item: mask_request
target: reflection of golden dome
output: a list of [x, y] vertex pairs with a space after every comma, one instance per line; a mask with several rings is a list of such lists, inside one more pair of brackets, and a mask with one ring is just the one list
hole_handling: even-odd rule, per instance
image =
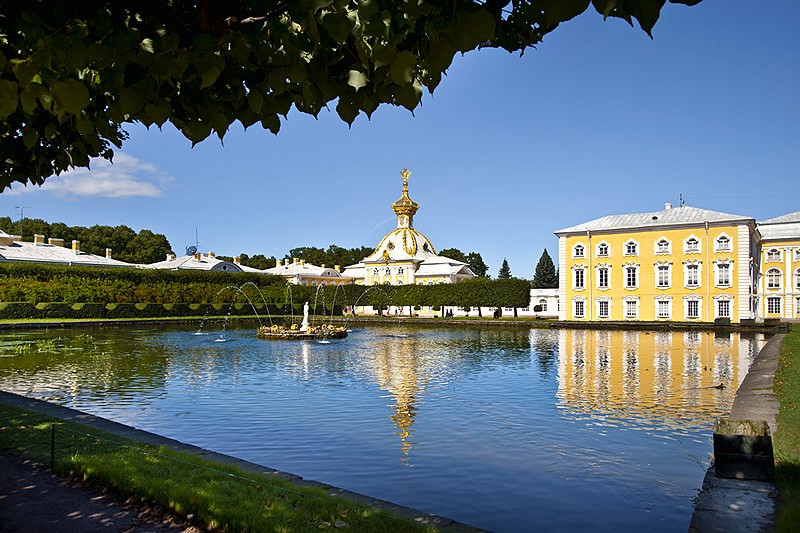
[[412, 218], [419, 208], [419, 204], [410, 199], [408, 192], [408, 178], [411, 173], [407, 168], [404, 168], [401, 174], [403, 178], [403, 188], [401, 197], [392, 204], [392, 208], [398, 216], [405, 216], [409, 217], [409, 227]]

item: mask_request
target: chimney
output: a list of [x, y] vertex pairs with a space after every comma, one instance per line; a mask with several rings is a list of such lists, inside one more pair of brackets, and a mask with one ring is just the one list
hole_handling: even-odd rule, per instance
[[284, 266], [288, 266], [290, 264], [290, 260], [289, 258], [285, 258], [284, 261]]
[[39, 234], [35, 234], [34, 237], [34, 244], [37, 245], [43, 245], [45, 241], [44, 240], [44, 235]]
[[77, 254], [80, 252], [80, 241], [76, 240], [72, 240], [72, 251]]
[[305, 261], [304, 259], [300, 259], [300, 265], [303, 266], [305, 265]]
[[321, 263], [321, 268], [323, 268], [323, 270], [326, 266], [327, 265], [323, 263], [322, 265]]
[[196, 252], [193, 256], [195, 260], [198, 260], [198, 262], [201, 258], [201, 254], [200, 252]]
[[64, 245], [64, 239], [56, 238], [52, 238], [52, 237], [48, 239], [48, 244], [55, 246], [63, 247]]
[[334, 268], [337, 272], [341, 272], [341, 266], [339, 265], [335, 265]]
[[107, 259], [111, 259], [112, 257], [112, 249], [110, 248], [106, 248], [105, 251], [105, 256]]
[[233, 263], [237, 265], [239, 265], [241, 262], [240, 256], [236, 256], [234, 257], [233, 258]]
[[297, 265], [299, 262], [299, 258], [292, 258], [293, 264]]
[[672, 204], [670, 202], [666, 202], [668, 203], [665, 203], [665, 210], [669, 210], [672, 209]]
[[174, 260], [175, 256], [170, 253], [167, 253], [166, 256], [166, 261], [170, 261]]
[[215, 252], [211, 251], [207, 253], [208, 257], [215, 258], [216, 256]]

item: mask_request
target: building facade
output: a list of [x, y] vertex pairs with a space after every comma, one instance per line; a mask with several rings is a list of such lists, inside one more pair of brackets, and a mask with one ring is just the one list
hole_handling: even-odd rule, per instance
[[403, 186], [401, 197], [391, 205], [397, 217], [397, 228], [385, 235], [373, 252], [359, 263], [346, 267], [343, 274], [354, 279], [356, 284], [371, 285], [391, 284], [389, 285], [452, 283], [474, 278], [474, 274], [466, 263], [438, 255], [429, 239], [413, 227], [413, 218], [420, 206], [409, 197], [408, 180], [411, 172], [404, 168], [402, 172]]
[[687, 206], [673, 207], [667, 203], [665, 209], [657, 212], [608, 216], [554, 232], [559, 238], [560, 305], [559, 319], [575, 321], [647, 321], [712, 322], [720, 318], [736, 322], [756, 317], [755, 281], [757, 270], [752, 259], [758, 247], [758, 236], [755, 219]]
[[758, 315], [765, 318], [800, 318], [800, 211], [757, 223], [760, 236], [759, 274], [757, 287], [758, 291]]

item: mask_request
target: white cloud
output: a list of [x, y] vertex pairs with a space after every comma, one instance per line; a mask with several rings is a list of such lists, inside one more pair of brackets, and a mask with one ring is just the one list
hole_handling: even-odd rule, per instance
[[144, 197], [156, 198], [164, 195], [164, 190], [174, 179], [151, 164], [124, 153], [115, 153], [113, 164], [102, 158], [92, 159], [90, 169], [82, 168], [65, 172], [58, 176], [51, 176], [41, 187], [27, 186], [21, 189], [14, 189], [7, 191], [13, 195], [23, 194], [37, 190], [48, 191], [57, 196], [66, 198], [75, 197], [96, 197], [119, 198]]

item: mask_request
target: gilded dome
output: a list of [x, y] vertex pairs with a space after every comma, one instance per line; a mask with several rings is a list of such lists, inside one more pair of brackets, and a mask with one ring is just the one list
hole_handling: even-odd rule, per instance
[[398, 228], [385, 235], [374, 251], [365, 261], [391, 261], [415, 259], [419, 260], [423, 260], [436, 255], [435, 249], [427, 237], [420, 232], [411, 228]]

